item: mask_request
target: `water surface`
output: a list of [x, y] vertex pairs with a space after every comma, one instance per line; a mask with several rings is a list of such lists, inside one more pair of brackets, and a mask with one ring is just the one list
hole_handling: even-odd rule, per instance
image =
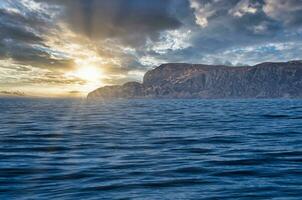
[[96, 103], [79, 100], [7, 99], [0, 99], [0, 199], [66, 199], [70, 200], [87, 199], [211, 199], [301, 199], [302, 195], [302, 100], [124, 100]]

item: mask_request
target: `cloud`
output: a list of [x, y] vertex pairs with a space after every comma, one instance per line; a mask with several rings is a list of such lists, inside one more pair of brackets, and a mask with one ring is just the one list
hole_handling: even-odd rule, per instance
[[216, 11], [213, 5], [215, 4], [209, 3], [205, 3], [203, 4], [197, 0], [190, 0], [190, 7], [194, 10], [195, 18], [195, 23], [204, 28], [205, 27], [208, 25], [208, 18], [214, 15]]
[[284, 24], [289, 26], [302, 25], [302, 14], [301, 16], [302, 8], [302, 1], [298, 0], [265, 0], [265, 4], [263, 7], [263, 11], [270, 17], [275, 20], [283, 22]]
[[62, 14], [61, 20], [68, 24], [73, 31], [95, 40], [115, 39], [126, 45], [133, 46], [139, 46], [145, 44], [147, 38], [154, 40], [156, 40], [160, 31], [176, 29], [181, 26], [181, 22], [171, 13], [169, 9], [172, 1], [168, 0], [163, 1], [161, 0], [143, 1], [139, 0], [116, 0], [112, 1], [84, 0], [67, 0], [65, 1], [53, 1], [58, 5], [63, 6], [64, 10]]
[[19, 13], [10, 12], [9, 10], [2, 10], [4, 9], [0, 10], [0, 27], [2, 31], [0, 32], [0, 36], [2, 40], [14, 40], [26, 42], [30, 43], [33, 42], [39, 43], [43, 40], [35, 31], [32, 27], [30, 27], [31, 24], [26, 25], [23, 23], [27, 23], [26, 18]]
[[99, 68], [103, 74], [102, 84], [121, 84], [130, 80], [141, 80], [144, 72], [160, 64], [167, 62], [207, 63], [212, 64], [254, 64], [264, 61], [277, 61], [298, 59], [301, 51], [300, 47], [302, 35], [301, 19], [302, 3], [298, 0], [163, 0], [112, 0], [108, 1], [92, 0], [22, 0], [18, 1], [8, 0], [1, 0], [0, 5], [0, 66], [1, 70], [0, 79], [1, 84], [6, 86], [43, 85], [50, 87], [62, 87], [67, 86], [72, 88], [65, 89], [67, 93], [71, 91], [85, 91], [77, 88], [88, 83], [78, 78], [65, 75], [85, 66]]
[[73, 68], [74, 64], [73, 60], [64, 58], [57, 58], [53, 57], [50, 53], [45, 50], [40, 48], [39, 46], [21, 42], [17, 43], [16, 44], [14, 40], [9, 40], [5, 41], [5, 47], [6, 51], [5, 56], [8, 60], [8, 58], [12, 59], [17, 63], [21, 64], [30, 65], [33, 67], [49, 69], [56, 70], [70, 69]]
[[147, 47], [149, 51], [153, 51], [159, 54], [165, 54], [169, 51], [174, 51], [187, 48], [191, 46], [189, 39], [191, 34], [190, 30], [183, 29], [185, 30], [178, 29], [180, 30], [175, 30], [162, 32], [160, 36], [159, 41], [155, 42], [149, 41], [148, 39], [147, 43]]
[[10, 96], [26, 96], [24, 92], [18, 91], [0, 91], [0, 95], [3, 94], [1, 95]]
[[54, 57], [51, 52], [46, 50], [50, 48], [45, 45], [45, 37], [51, 29], [56, 26], [51, 19], [54, 17], [50, 13], [55, 10], [46, 11], [46, 8], [51, 8], [30, 0], [12, 1], [6, 0], [6, 7], [0, 7], [0, 57], [3, 59], [12, 59], [17, 63], [29, 65], [33, 67], [58, 69], [71, 68], [73, 64], [72, 60], [61, 57]]
[[15, 62], [11, 59], [7, 60], [0, 60], [0, 69], [1, 73], [0, 80], [0, 84], [1, 86], [5, 85], [9, 85], [14, 86], [20, 84], [24, 86], [27, 85], [34, 85], [36, 84], [40, 86], [43, 85], [83, 85], [87, 82], [76, 77], [71, 77], [67, 76], [59, 71], [54, 71], [49, 69], [32, 67], [31, 65], [20, 64]]
[[250, 0], [240, 0], [235, 6], [234, 8], [229, 11], [230, 14], [236, 17], [241, 17], [246, 14], [255, 14], [257, 12], [259, 3], [255, 3]]
[[70, 94], [80, 94], [82, 92], [78, 91], [69, 91]]

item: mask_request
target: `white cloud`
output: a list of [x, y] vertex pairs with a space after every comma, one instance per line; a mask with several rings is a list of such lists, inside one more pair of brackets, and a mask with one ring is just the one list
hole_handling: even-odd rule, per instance
[[190, 47], [191, 45], [189, 40], [190, 40], [192, 33], [190, 30], [174, 30], [170, 31], [166, 31], [161, 33], [160, 40], [157, 42], [153, 42], [149, 40], [147, 42], [147, 48], [150, 52], [150, 50], [157, 52], [155, 53], [164, 54], [165, 54], [170, 50], [174, 51], [184, 49]]
[[256, 7], [257, 5], [251, 3], [250, 0], [242, 0], [238, 2], [234, 8], [229, 11], [230, 14], [236, 17], [241, 17], [245, 15], [246, 14], [255, 14], [257, 11], [257, 7]]
[[224, 59], [228, 58], [228, 59], [232, 60], [235, 65], [241, 64], [242, 63], [250, 65], [254, 65], [263, 62], [270, 62], [268, 61], [277, 62], [282, 61], [297, 60], [301, 59], [298, 52], [302, 50], [301, 46], [301, 42], [277, 42], [275, 43], [269, 43], [258, 45], [253, 45], [240, 48], [236, 48], [224, 51], [213, 56], [211, 56], [211, 59], [217, 58]]
[[216, 11], [210, 3], [202, 4], [196, 0], [190, 0], [190, 7], [194, 10], [195, 20], [196, 24], [197, 24], [203, 28], [207, 26], [208, 26], [208, 18], [214, 15]]
[[132, 70], [127, 73], [127, 78], [129, 79], [138, 81], [142, 81], [143, 78], [146, 72], [141, 70]]
[[142, 65], [151, 67], [155, 66], [159, 66], [161, 64], [166, 62], [165, 60], [159, 59], [152, 56], [147, 55], [142, 57], [139, 60], [139, 61]]

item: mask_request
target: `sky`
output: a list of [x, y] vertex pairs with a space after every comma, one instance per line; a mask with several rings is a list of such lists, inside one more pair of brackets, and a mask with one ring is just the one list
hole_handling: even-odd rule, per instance
[[296, 0], [124, 0], [0, 0], [0, 95], [21, 95], [53, 97], [80, 97], [97, 88], [105, 85], [122, 84], [128, 81], [141, 81], [145, 72], [163, 63], [174, 62], [212, 64], [224, 64], [232, 66], [241, 65], [252, 65], [263, 62], [271, 61], [275, 62], [302, 59], [302, 0]]

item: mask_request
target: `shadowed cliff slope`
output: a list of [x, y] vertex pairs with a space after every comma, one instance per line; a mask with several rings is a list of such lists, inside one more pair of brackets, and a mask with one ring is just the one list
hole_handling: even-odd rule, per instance
[[147, 72], [144, 77], [143, 83], [133, 82], [129, 82], [123, 85], [115, 86], [106, 86], [98, 89], [88, 94], [88, 99], [135, 98], [204, 98], [208, 99], [215, 98], [302, 98], [302, 61], [291, 61], [282, 63], [270, 63], [272, 62], [263, 63], [253, 66], [232, 67], [230, 66], [218, 66], [195, 64], [170, 63], [161, 65], [154, 69]]

